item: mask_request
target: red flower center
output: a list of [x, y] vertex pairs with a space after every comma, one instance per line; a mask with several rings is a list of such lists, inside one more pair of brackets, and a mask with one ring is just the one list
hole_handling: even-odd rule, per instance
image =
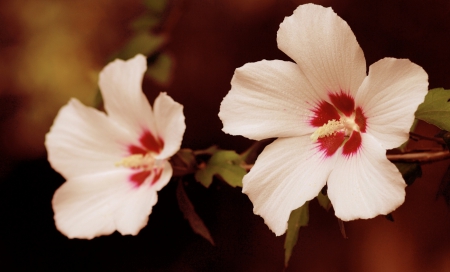
[[355, 107], [354, 98], [350, 95], [341, 91], [340, 93], [329, 94], [330, 103], [323, 100], [317, 104], [313, 111], [314, 115], [310, 122], [311, 125], [318, 128], [311, 138], [317, 141], [317, 145], [320, 150], [324, 152], [325, 156], [332, 156], [342, 146], [342, 154], [346, 156], [350, 156], [358, 152], [362, 142], [361, 134], [366, 132], [366, 118], [361, 107]]
[[[149, 130], [145, 130], [138, 141], [142, 144], [140, 146], [132, 145], [128, 146], [128, 148], [130, 155], [134, 155], [151, 156], [154, 154], [159, 154], [162, 150], [164, 146], [164, 142], [160, 137], [156, 138]], [[151, 185], [158, 181], [161, 176], [163, 168], [152, 165], [151, 169], [143, 168], [143, 171], [137, 172], [130, 176], [130, 181], [134, 183], [138, 188], [151, 174], [152, 176]]]

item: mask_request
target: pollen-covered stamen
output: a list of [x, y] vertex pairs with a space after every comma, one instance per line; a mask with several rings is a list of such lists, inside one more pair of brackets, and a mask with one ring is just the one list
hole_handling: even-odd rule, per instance
[[155, 164], [155, 158], [153, 154], [152, 153], [148, 153], [144, 155], [142, 154], [134, 154], [129, 156], [122, 159], [118, 162], [115, 163], [116, 168], [117, 167], [121, 166], [129, 168], [136, 169], [151, 170]]
[[344, 132], [346, 137], [348, 137], [354, 131], [358, 131], [359, 133], [359, 126], [355, 123], [354, 118], [354, 114], [350, 117], [342, 116], [339, 121], [335, 120], [330, 120], [325, 124], [317, 129], [310, 137], [314, 142], [321, 138], [333, 135], [337, 132]]
[[333, 119], [334, 120], [330, 120], [325, 124], [317, 129], [310, 137], [314, 142], [318, 140], [320, 138], [332, 135], [338, 131], [339, 131], [345, 128], [344, 123], [342, 119], [338, 121]]

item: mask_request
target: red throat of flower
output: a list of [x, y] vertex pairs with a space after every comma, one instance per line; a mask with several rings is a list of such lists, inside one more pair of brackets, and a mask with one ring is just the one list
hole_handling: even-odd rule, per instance
[[357, 153], [362, 143], [361, 133], [366, 133], [366, 118], [361, 107], [355, 107], [354, 97], [342, 91], [338, 93], [329, 94], [330, 103], [323, 100], [319, 102], [313, 110], [314, 116], [310, 119], [310, 124], [318, 129], [310, 136], [312, 140], [317, 142], [318, 148], [328, 157], [336, 153], [339, 147], [343, 146], [342, 153], [346, 156], [350, 156]]
[[162, 174], [163, 170], [161, 166], [155, 158], [155, 156], [161, 152], [164, 146], [164, 142], [160, 137], [156, 138], [149, 130], [145, 130], [139, 139], [141, 146], [131, 145], [128, 146], [129, 156], [123, 159], [115, 165], [123, 166], [134, 169], [141, 170], [141, 171], [135, 173], [130, 176], [130, 181], [138, 187], [142, 185], [146, 179], [150, 176], [152, 177], [151, 184], [152, 185], [158, 181]]

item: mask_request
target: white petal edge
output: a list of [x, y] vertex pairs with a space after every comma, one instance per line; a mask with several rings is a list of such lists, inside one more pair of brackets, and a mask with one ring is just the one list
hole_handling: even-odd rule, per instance
[[132, 59], [125, 61], [118, 59], [108, 64], [101, 72], [99, 76], [99, 86], [103, 97], [105, 109], [109, 117], [115, 121], [121, 126], [127, 129], [137, 140], [141, 135], [144, 129], [148, 129], [155, 135], [156, 127], [152, 109], [146, 97], [142, 91], [142, 83], [144, 74], [147, 68], [146, 60], [145, 56], [138, 54]]
[[[53, 209], [55, 214], [55, 222], [59, 231], [70, 238], [74, 238], [91, 239], [98, 236], [104, 235], [108, 235], [117, 230], [123, 235], [131, 234], [135, 235], [148, 223], [148, 217], [157, 201], [157, 188], [150, 185], [150, 178], [138, 187], [129, 179], [134, 172], [128, 169], [119, 169], [114, 171], [80, 177], [66, 181], [55, 193], [52, 202]], [[171, 171], [163, 174], [157, 183], [160, 183], [159, 187], [163, 187], [170, 179]]]
[[160, 154], [156, 157], [162, 159], [168, 158], [175, 154], [180, 148], [186, 127], [185, 122], [185, 118], [183, 112], [183, 106], [175, 101], [165, 93], [161, 93], [156, 99], [154, 105], [154, 114], [158, 133], [164, 142], [164, 147]]
[[313, 114], [312, 110], [321, 98], [315, 93], [313, 88], [308, 82], [297, 65], [291, 62], [276, 60], [269, 61], [265, 60], [254, 63], [249, 63], [237, 69], [231, 81], [232, 88], [223, 100], [220, 108], [219, 117], [223, 123], [223, 131], [233, 135], [241, 135], [251, 139], [258, 140], [275, 137], [288, 137], [299, 136], [312, 133], [314, 129], [309, 123]]
[[419, 66], [406, 59], [385, 58], [369, 66], [369, 73], [362, 84], [355, 99], [356, 106], [361, 106], [367, 119], [367, 132], [375, 137], [382, 145], [384, 149], [391, 149], [399, 146], [408, 140], [410, 129], [415, 117], [414, 114], [418, 106], [423, 102], [428, 89], [428, 74]]
[[285, 233], [291, 211], [296, 209], [301, 206], [307, 201], [316, 197], [325, 184], [329, 174], [335, 162], [335, 156], [324, 158], [323, 152], [318, 150], [308, 135], [300, 137], [282, 138], [276, 140], [271, 144], [267, 146], [259, 156], [255, 164], [248, 174], [244, 176], [243, 183], [243, 193], [248, 195], [254, 206], [254, 213], [260, 215], [272, 231], [278, 236]]
[[156, 204], [158, 199], [157, 192], [163, 188], [169, 182], [172, 175], [172, 169], [170, 163], [164, 161], [163, 172], [158, 181], [151, 185], [152, 176], [149, 176], [145, 182], [140, 186], [136, 192], [128, 194], [122, 199], [122, 204], [120, 205], [115, 213], [115, 223], [118, 231], [123, 235], [137, 235], [139, 231], [147, 225], [150, 215], [152, 211], [152, 207]]
[[325, 8], [321, 6], [312, 4], [301, 5], [295, 10], [293, 15], [286, 18], [281, 24], [277, 34], [278, 47], [296, 62], [318, 92], [325, 94], [343, 91], [354, 96], [360, 85], [366, 75], [366, 65], [364, 55], [352, 31], [346, 22], [341, 18], [330, 8]]
[[65, 182], [55, 193], [52, 201], [55, 223], [58, 230], [69, 238], [77, 238], [90, 239], [102, 235], [108, 235], [116, 230], [114, 219], [115, 210], [120, 206], [124, 195], [131, 192], [136, 191], [132, 183], [128, 181], [131, 171], [127, 169], [116, 169], [118, 170], [71, 179]]
[[63, 175], [67, 180], [75, 177], [113, 170], [115, 168], [114, 164], [119, 161], [124, 152], [122, 147], [128, 142], [132, 141], [131, 136], [115, 123], [110, 120], [104, 113], [90, 107], [85, 106], [76, 99], [71, 99], [68, 104], [62, 107], [56, 117], [54, 123], [51, 128], [45, 139], [45, 144], [48, 155], [48, 159], [53, 168]]
[[336, 165], [330, 175], [327, 183], [328, 187], [328, 196], [334, 208], [336, 216], [345, 221], [360, 219], [369, 219], [381, 214], [384, 215], [389, 214], [403, 203], [405, 198], [405, 189], [406, 185], [401, 175], [395, 165], [390, 162], [386, 157], [386, 152], [376, 139], [366, 133], [362, 133], [362, 145], [357, 154], [347, 157], [343, 156], [339, 156], [336, 162]]

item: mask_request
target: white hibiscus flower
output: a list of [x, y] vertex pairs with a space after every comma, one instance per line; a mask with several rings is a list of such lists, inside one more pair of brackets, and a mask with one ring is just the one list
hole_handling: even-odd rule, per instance
[[278, 31], [277, 40], [279, 48], [293, 59], [295, 63], [277, 60], [251, 63], [237, 69], [231, 82], [232, 88], [222, 102], [219, 115], [224, 125], [224, 132], [257, 140], [278, 137], [273, 143], [267, 146], [243, 181], [243, 192], [248, 195], [254, 206], [254, 213], [262, 216], [269, 227], [278, 236], [286, 231], [290, 212], [316, 196], [325, 185], [337, 217], [345, 221], [361, 218], [372, 218], [380, 214], [388, 214], [404, 202], [406, 185], [395, 165], [386, 159], [386, 150], [397, 147], [408, 139], [408, 133], [414, 119], [414, 113], [427, 93], [428, 77], [425, 71], [419, 66], [406, 59], [385, 58], [371, 65], [367, 76], [364, 55], [353, 33], [347, 23], [335, 14], [332, 9], [310, 4], [297, 7], [292, 16], [285, 18]]
[[144, 73], [146, 69], [146, 58], [140, 54], [128, 61], [116, 60], [106, 66], [100, 74], [99, 84], [104, 101], [106, 113], [84, 106], [74, 98], [60, 110], [50, 131], [46, 136], [45, 144], [48, 152], [48, 159], [54, 169], [63, 175], [67, 180], [55, 193], [52, 201], [56, 226], [62, 233], [70, 238], [83, 238], [90, 239], [97, 236], [110, 234], [116, 230], [122, 234], [136, 235], [147, 223], [149, 214], [157, 201], [157, 192], [168, 183], [172, 175], [172, 169], [168, 159], [179, 150], [185, 129], [183, 106], [173, 100], [163, 92], [156, 98], [153, 110], [143, 92], [141, 86]]

